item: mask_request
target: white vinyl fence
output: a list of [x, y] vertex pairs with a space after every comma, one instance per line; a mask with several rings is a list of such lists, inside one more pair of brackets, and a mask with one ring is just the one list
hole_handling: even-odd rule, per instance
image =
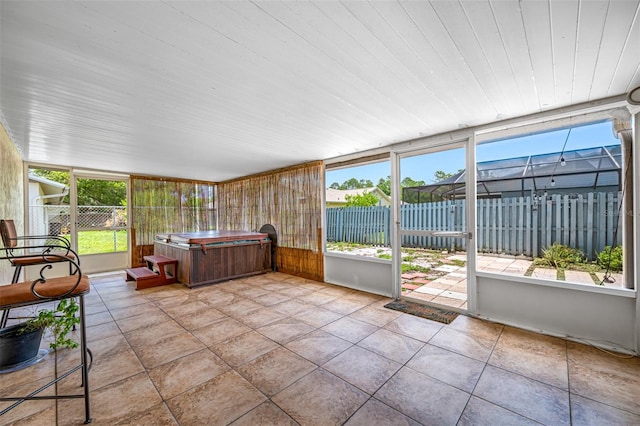
[[[622, 244], [621, 197], [620, 192], [612, 193], [599, 192], [573, 195], [554, 194], [543, 197], [524, 197], [483, 199], [477, 200], [477, 229], [473, 233], [479, 252], [529, 256], [534, 257], [542, 255], [542, 250], [556, 242], [571, 247], [580, 249], [591, 260], [607, 246]], [[389, 246], [390, 217], [388, 207], [372, 207], [334, 208], [327, 209], [327, 240]], [[401, 223], [403, 229], [449, 231], [462, 231], [466, 229], [465, 200], [455, 200], [420, 204], [402, 204], [401, 209]], [[466, 250], [465, 240], [439, 237], [414, 237], [404, 236], [402, 246], [441, 249]]]

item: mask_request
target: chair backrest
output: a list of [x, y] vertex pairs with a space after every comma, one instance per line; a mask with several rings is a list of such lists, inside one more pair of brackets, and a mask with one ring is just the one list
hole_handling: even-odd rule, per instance
[[2, 239], [3, 244], [5, 248], [13, 248], [17, 246], [17, 239], [18, 237], [15, 226], [14, 221], [10, 219], [4, 219], [0, 221], [0, 235]]

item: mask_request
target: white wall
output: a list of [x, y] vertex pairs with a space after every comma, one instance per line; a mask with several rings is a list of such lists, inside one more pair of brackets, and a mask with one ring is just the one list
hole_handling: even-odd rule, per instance
[[524, 279], [486, 276], [480, 273], [477, 277], [477, 299], [476, 315], [494, 321], [548, 334], [582, 341], [586, 340], [596, 345], [626, 352], [635, 352], [635, 292], [630, 290], [604, 288], [577, 284], [571, 287], [565, 283], [558, 285], [547, 285]]
[[333, 253], [325, 253], [324, 257], [325, 271], [325, 282], [331, 283], [376, 294], [391, 297], [392, 295], [392, 266], [391, 261], [387, 260], [353, 255], [345, 255]]

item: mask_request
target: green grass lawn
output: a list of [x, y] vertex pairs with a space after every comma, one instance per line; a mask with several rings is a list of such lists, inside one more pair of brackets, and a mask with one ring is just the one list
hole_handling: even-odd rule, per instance
[[126, 230], [110, 231], [101, 230], [99, 231], [82, 231], [78, 233], [78, 254], [82, 255], [89, 254], [110, 253], [128, 250], [127, 232]]

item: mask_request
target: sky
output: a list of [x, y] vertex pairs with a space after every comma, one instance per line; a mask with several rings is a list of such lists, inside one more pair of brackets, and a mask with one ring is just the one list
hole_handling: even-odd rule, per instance
[[[619, 144], [619, 140], [613, 135], [611, 122], [602, 122], [574, 128], [555, 131], [495, 142], [489, 142], [478, 145], [476, 152], [477, 161], [480, 162], [548, 153], [562, 152], [566, 141], [565, 151]], [[434, 183], [434, 173], [439, 170], [448, 173], [454, 173], [465, 167], [465, 156], [464, 149], [456, 149], [401, 159], [400, 167], [401, 179], [409, 177], [415, 181], [423, 180], [427, 184]], [[385, 178], [391, 174], [389, 161], [384, 162], [326, 172], [326, 181], [327, 187], [335, 182], [341, 183], [352, 178], [371, 180], [375, 186], [381, 178]]]

